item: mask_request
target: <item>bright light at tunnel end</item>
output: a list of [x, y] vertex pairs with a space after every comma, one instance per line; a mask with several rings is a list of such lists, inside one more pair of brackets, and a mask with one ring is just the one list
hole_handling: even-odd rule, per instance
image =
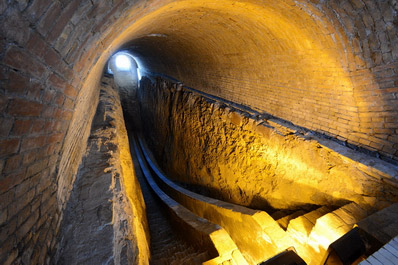
[[131, 62], [129, 57], [127, 55], [121, 54], [119, 55], [117, 55], [115, 61], [116, 66], [119, 70], [124, 71], [130, 70], [131, 66]]

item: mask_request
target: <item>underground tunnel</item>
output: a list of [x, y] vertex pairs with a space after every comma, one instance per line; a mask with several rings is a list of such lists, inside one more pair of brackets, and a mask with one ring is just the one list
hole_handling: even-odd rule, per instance
[[398, 2], [394, 0], [195, 0], [100, 1], [96, 0], [34, 0], [26, 1], [2, 0], [0, 4], [0, 123], [0, 264], [282, 264], [287, 259], [292, 264], [398, 264]]

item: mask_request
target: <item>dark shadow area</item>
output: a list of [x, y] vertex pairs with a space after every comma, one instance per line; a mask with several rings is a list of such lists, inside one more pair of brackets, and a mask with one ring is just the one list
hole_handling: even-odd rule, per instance
[[131, 112], [131, 106], [128, 112], [123, 106], [126, 127], [129, 137], [131, 155], [144, 198], [146, 206], [146, 211], [150, 235], [150, 249], [151, 255], [150, 264], [155, 265], [184, 264], [188, 265], [199, 264], [210, 259], [210, 257], [206, 250], [198, 248], [195, 237], [188, 241], [178, 223], [172, 221], [171, 214], [166, 207], [147, 183], [143, 175], [136, 157], [136, 152], [133, 145], [134, 141], [132, 137], [136, 133], [140, 132], [139, 112], [138, 108], [134, 107], [134, 112]]
[[54, 264], [66, 265], [75, 264], [109, 264], [114, 262], [113, 251], [114, 228], [112, 223], [113, 211], [112, 206], [113, 192], [110, 188], [112, 184], [112, 173], [103, 172], [109, 167], [110, 152], [114, 151], [115, 145], [106, 141], [108, 137], [102, 132], [112, 127], [110, 116], [104, 117], [106, 105], [100, 101], [93, 123], [87, 147], [86, 154], [78, 171], [71, 195], [66, 207], [63, 220], [60, 227], [58, 254]]

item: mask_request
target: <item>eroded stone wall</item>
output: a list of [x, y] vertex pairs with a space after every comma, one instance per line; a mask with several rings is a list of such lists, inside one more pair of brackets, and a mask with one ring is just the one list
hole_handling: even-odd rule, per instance
[[149, 245], [148, 228], [145, 211], [145, 205], [139, 184], [138, 184], [129, 150], [129, 144], [118, 92], [112, 88], [112, 79], [103, 79], [104, 83], [100, 87], [100, 98], [98, 106], [93, 122], [87, 148], [77, 174], [70, 197], [67, 202], [58, 239], [57, 252], [52, 261], [55, 264], [148, 264], [149, 254]]
[[139, 97], [144, 127], [144, 133], [149, 139], [162, 165], [172, 179], [197, 186], [202, 190], [228, 201], [263, 209], [275, 208], [282, 209], [293, 209], [308, 205], [340, 205], [348, 201], [371, 205], [380, 208], [398, 200], [397, 180], [398, 176], [398, 168], [381, 160], [367, 156], [325, 139], [320, 139], [309, 131], [305, 131], [284, 124], [279, 120], [250, 115], [249, 113], [238, 110], [217, 101], [203, 97], [180, 86], [158, 79], [156, 84], [152, 84], [148, 79], [144, 79], [139, 90]]

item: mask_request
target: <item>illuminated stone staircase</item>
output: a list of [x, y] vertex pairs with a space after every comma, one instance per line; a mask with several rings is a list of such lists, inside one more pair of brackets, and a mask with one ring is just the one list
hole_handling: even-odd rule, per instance
[[166, 212], [165, 211], [149, 189], [146, 183], [141, 179], [140, 183], [147, 207], [147, 217], [150, 229], [151, 243], [151, 264], [154, 265], [188, 264], [200, 264], [210, 258], [209, 253], [201, 251], [189, 244], [174, 231]]
[[330, 212], [332, 210], [329, 208], [324, 206], [315, 210], [300, 216], [293, 219], [288, 223], [286, 231], [289, 235], [294, 241], [296, 250], [299, 252], [305, 252], [305, 247], [308, 242], [308, 238], [312, 230], [316, 223], [317, 219]]
[[[153, 209], [152, 214], [148, 216], [151, 233], [156, 244], [151, 244], [151, 264], [156, 265], [168, 265], [193, 264], [216, 265], [220, 264], [243, 265], [248, 264], [238, 248], [227, 232], [221, 227], [204, 218], [198, 216], [170, 197], [160, 189], [153, 176], [145, 158], [135, 139], [133, 138], [135, 154], [142, 172], [145, 179], [148, 184], [143, 188], [144, 194], [149, 192], [148, 185], [162, 205], [160, 209], [158, 204], [151, 205], [151, 201], [146, 202], [147, 207], [152, 207], [157, 205], [158, 209]], [[158, 212], [164, 212], [165, 210], [168, 214], [168, 219], [160, 218], [158, 222], [152, 215], [159, 216]], [[165, 229], [161, 226], [167, 224], [173, 224], [174, 229]], [[177, 232], [185, 238], [185, 242], [176, 238]], [[190, 244], [185, 243], [190, 242]]]
[[[221, 226], [228, 232], [238, 247], [238, 251], [242, 254], [249, 264], [259, 264], [293, 246], [297, 254], [309, 265], [323, 265], [331, 253], [330, 246], [349, 232], [362, 220], [377, 220], [377, 215], [372, 219], [368, 218], [375, 210], [351, 202], [337, 209], [331, 207], [323, 206], [308, 212], [301, 210], [294, 212], [280, 211], [273, 213], [270, 217], [268, 213], [224, 202], [197, 194], [181, 187], [166, 178], [151, 157], [148, 161], [156, 175], [157, 181], [162, 190], [175, 200], [197, 215]], [[222, 262], [214, 259], [203, 264], [209, 265], [228, 264], [238, 264], [232, 258], [228, 260], [224, 258]], [[371, 221], [365, 222], [361, 222], [372, 226]], [[398, 228], [398, 224], [391, 229]], [[245, 242], [240, 239], [246, 237]], [[393, 215], [397, 221], [398, 216]], [[256, 240], [262, 244], [257, 245]], [[249, 242], [251, 246], [245, 246]]]
[[298, 210], [288, 215], [282, 216], [284, 217], [277, 218], [276, 216], [272, 215], [271, 215], [278, 223], [281, 227], [282, 228], [285, 230], [287, 229], [290, 221], [296, 218], [305, 214], [306, 212], [302, 210]]
[[353, 202], [341, 207], [333, 211], [331, 208], [324, 206], [305, 214], [290, 220], [287, 225], [286, 231], [294, 242], [294, 246], [298, 254], [310, 265], [318, 265], [324, 263], [328, 255], [328, 249], [330, 245], [351, 230], [361, 220], [369, 214], [368, 210]]

